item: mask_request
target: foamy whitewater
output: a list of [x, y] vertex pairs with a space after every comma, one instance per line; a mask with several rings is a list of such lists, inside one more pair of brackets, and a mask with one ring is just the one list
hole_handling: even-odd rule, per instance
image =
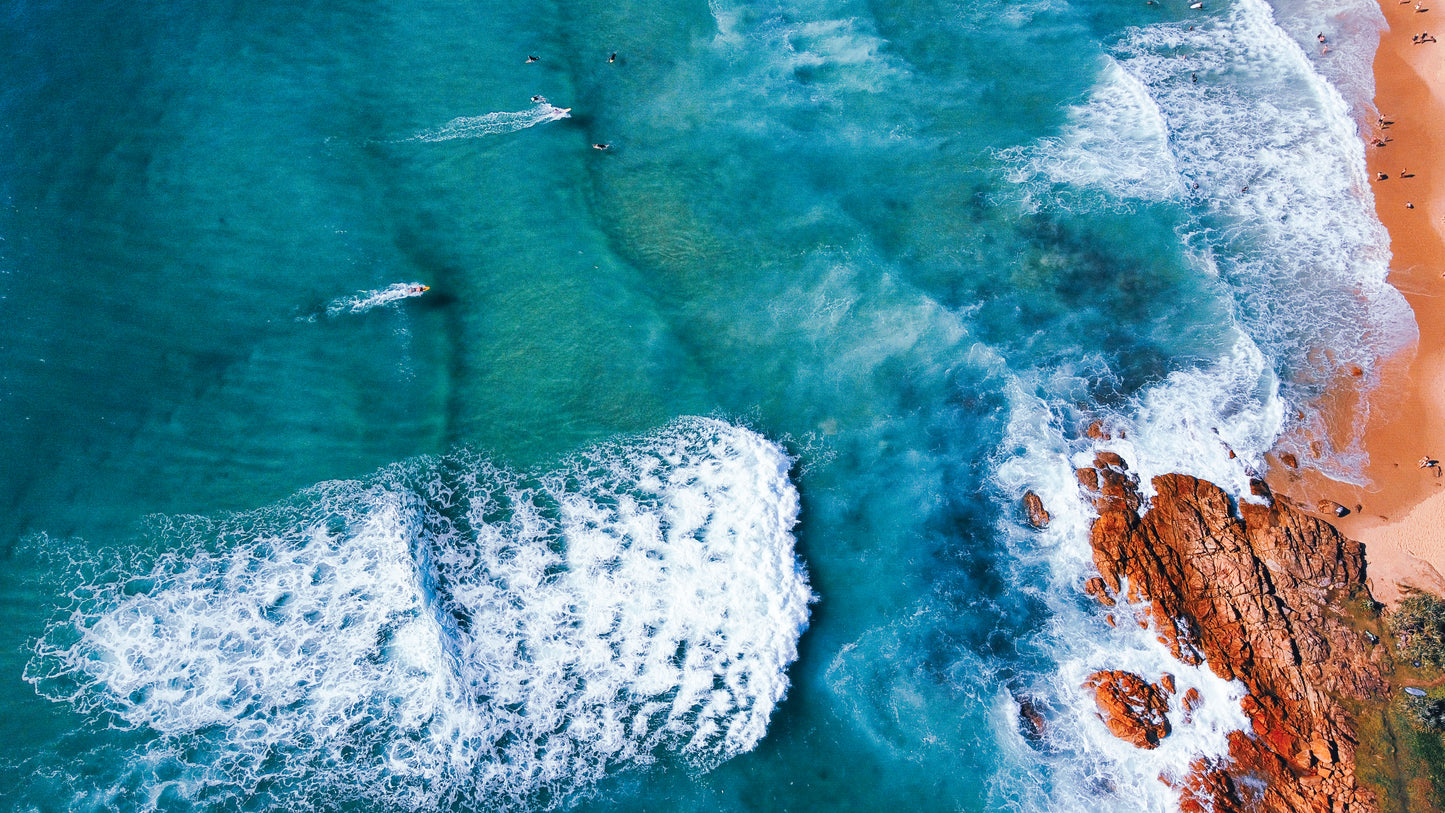
[[[1245, 688], [1173, 660], [1152, 629], [1109, 624], [1081, 586], [1095, 572], [1076, 471], [1103, 449], [1121, 454], [1148, 496], [1152, 476], [1177, 471], [1213, 481], [1243, 501], [1269, 450], [1318, 436], [1317, 400], [1340, 374], [1373, 385], [1380, 360], [1415, 340], [1404, 299], [1385, 284], [1389, 238], [1375, 217], [1358, 122], [1374, 120], [1370, 66], [1383, 18], [1369, 0], [1163, 0], [1153, 5], [1095, 0], [714, 1], [652, 8], [586, 3], [268, 4], [221, 16], [200, 2], [69, 7], [0, 0], [7, 88], [0, 96], [0, 462], [0, 786], [15, 811], [580, 811], [1170, 811], [1192, 760], [1225, 757]], [[1205, 703], [1151, 751], [1109, 734], [1083, 682], [1105, 668], [1198, 690]], [[1358, 477], [1364, 453], [1347, 437], [1316, 464], [1345, 479]], [[1018, 508], [1026, 489], [1040, 494], [1054, 521], [1037, 532]], [[1043, 737], [1026, 739], [1018, 716], [1025, 699], [1045, 718]]]
[[751, 432], [716, 421], [689, 418], [639, 441], [622, 442], [582, 455], [566, 468], [530, 479], [468, 454], [392, 467], [368, 481], [322, 483], [280, 506], [217, 521], [180, 518], [155, 529], [169, 549], [149, 571], [113, 573], [73, 591], [74, 607], [39, 646], [26, 677], [45, 695], [162, 735], [136, 758], [142, 766], [161, 758], [174, 778], [150, 780], [193, 803], [233, 804], [250, 797], [289, 810], [331, 806], [326, 797], [365, 799], [384, 808], [427, 809], [454, 803], [497, 809], [563, 802], [614, 768], [649, 764], [665, 752], [702, 769], [755, 747], [784, 692], [811, 595], [790, 534], [799, 510], [784, 452]]

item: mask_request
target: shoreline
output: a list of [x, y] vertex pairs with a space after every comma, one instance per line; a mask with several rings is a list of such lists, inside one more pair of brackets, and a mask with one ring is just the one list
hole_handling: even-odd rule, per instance
[[[1363, 473], [1368, 484], [1358, 486], [1329, 479], [1304, 463], [1295, 471], [1272, 455], [1269, 478], [1278, 489], [1312, 511], [1322, 499], [1348, 506], [1349, 516], [1327, 518], [1345, 535], [1365, 544], [1370, 588], [1376, 599], [1392, 606], [1402, 598], [1402, 588], [1418, 588], [1445, 594], [1445, 476], [1445, 380], [1445, 131], [1445, 43], [1411, 41], [1414, 35], [1445, 36], [1445, 6], [1418, 11], [1413, 1], [1379, 0], [1386, 23], [1373, 64], [1376, 85], [1375, 106], [1384, 124], [1365, 122], [1366, 164], [1378, 216], [1389, 233], [1391, 255], [1388, 282], [1406, 297], [1419, 329], [1419, 342], [1380, 365], [1377, 387], [1363, 395], [1348, 381], [1341, 381], [1326, 414], [1333, 435], [1347, 438], [1362, 420], [1361, 443], [1370, 460]], [[1422, 469], [1422, 456], [1441, 462]]]

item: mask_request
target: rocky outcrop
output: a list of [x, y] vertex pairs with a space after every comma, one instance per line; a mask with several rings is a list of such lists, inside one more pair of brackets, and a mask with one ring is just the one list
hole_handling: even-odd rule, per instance
[[1084, 685], [1095, 690], [1095, 695], [1101, 718], [1115, 736], [1140, 748], [1152, 749], [1158, 747], [1159, 741], [1170, 733], [1171, 728], [1166, 716], [1169, 704], [1161, 687], [1149, 683], [1137, 675], [1123, 671], [1103, 671], [1092, 674]]
[[1380, 664], [1372, 656], [1371, 643], [1345, 620], [1343, 607], [1349, 599], [1366, 600], [1363, 547], [1341, 536], [1332, 526], [1273, 498], [1263, 481], [1256, 481], [1253, 494], [1266, 504], [1234, 503], [1219, 487], [1191, 477], [1167, 474], [1152, 480], [1156, 494], [1143, 516], [1137, 484], [1119, 456], [1101, 452], [1093, 467], [1078, 470], [1079, 481], [1092, 496], [1099, 515], [1091, 530], [1091, 542], [1102, 585], [1091, 584], [1088, 591], [1112, 602], [1122, 588], [1132, 602], [1144, 602], [1158, 636], [1182, 662], [1207, 664], [1220, 678], [1241, 680], [1250, 692], [1243, 705], [1254, 730], [1232, 735], [1229, 764], [1199, 764], [1181, 787], [1186, 810], [1243, 811], [1375, 811], [1375, 799], [1354, 777], [1354, 727], [1342, 702], [1376, 698], [1387, 690]]
[[1036, 529], [1046, 529], [1051, 521], [1051, 516], [1044, 506], [1042, 500], [1037, 494], [1030, 490], [1025, 492], [1023, 499], [1023, 505], [1029, 523]]

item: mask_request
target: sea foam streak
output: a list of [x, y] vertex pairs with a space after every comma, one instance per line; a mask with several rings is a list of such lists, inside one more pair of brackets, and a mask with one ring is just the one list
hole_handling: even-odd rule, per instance
[[513, 112], [494, 112], [479, 116], [454, 118], [442, 126], [416, 133], [407, 141], [438, 142], [463, 138], [472, 138], [513, 132], [543, 123], [570, 117], [570, 108], [559, 108], [541, 100], [531, 109]]
[[[718, 421], [686, 418], [653, 435], [587, 452], [563, 470], [529, 479], [468, 454], [387, 469], [371, 481], [322, 483], [280, 506], [215, 522], [188, 520], [161, 529], [173, 549], [147, 572], [123, 574], [75, 589], [73, 611], [39, 642], [26, 676], [45, 695], [159, 734], [143, 756], [182, 753], [187, 798], [197, 805], [228, 797], [249, 807], [313, 808], [321, 797], [365, 799], [387, 808], [430, 808], [453, 802], [493, 809], [560, 802], [614, 768], [653, 762], [664, 749], [703, 769], [756, 746], [783, 691], [811, 596], [790, 535], [799, 509], [786, 454], [759, 435]], [[135, 789], [137, 797], [154, 793], [158, 778]]]

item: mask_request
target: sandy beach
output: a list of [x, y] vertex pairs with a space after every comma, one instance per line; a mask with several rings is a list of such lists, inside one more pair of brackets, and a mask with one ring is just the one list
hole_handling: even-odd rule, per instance
[[1387, 24], [1374, 63], [1378, 120], [1364, 123], [1368, 170], [1379, 216], [1391, 236], [1390, 283], [1404, 294], [1415, 314], [1420, 334], [1419, 345], [1386, 362], [1380, 372], [1380, 386], [1368, 395], [1363, 405], [1348, 391], [1334, 407], [1337, 434], [1350, 433], [1352, 423], [1363, 420], [1363, 444], [1370, 458], [1365, 488], [1343, 484], [1278, 464], [1271, 469], [1271, 479], [1297, 501], [1314, 508], [1322, 498], [1350, 507], [1351, 515], [1333, 521], [1341, 531], [1365, 544], [1372, 591], [1379, 600], [1394, 604], [1409, 586], [1445, 593], [1445, 482], [1440, 464], [1421, 467], [1422, 459], [1445, 461], [1445, 274], [1445, 131], [1445, 46], [1419, 34], [1445, 35], [1445, 6], [1381, 0]]

